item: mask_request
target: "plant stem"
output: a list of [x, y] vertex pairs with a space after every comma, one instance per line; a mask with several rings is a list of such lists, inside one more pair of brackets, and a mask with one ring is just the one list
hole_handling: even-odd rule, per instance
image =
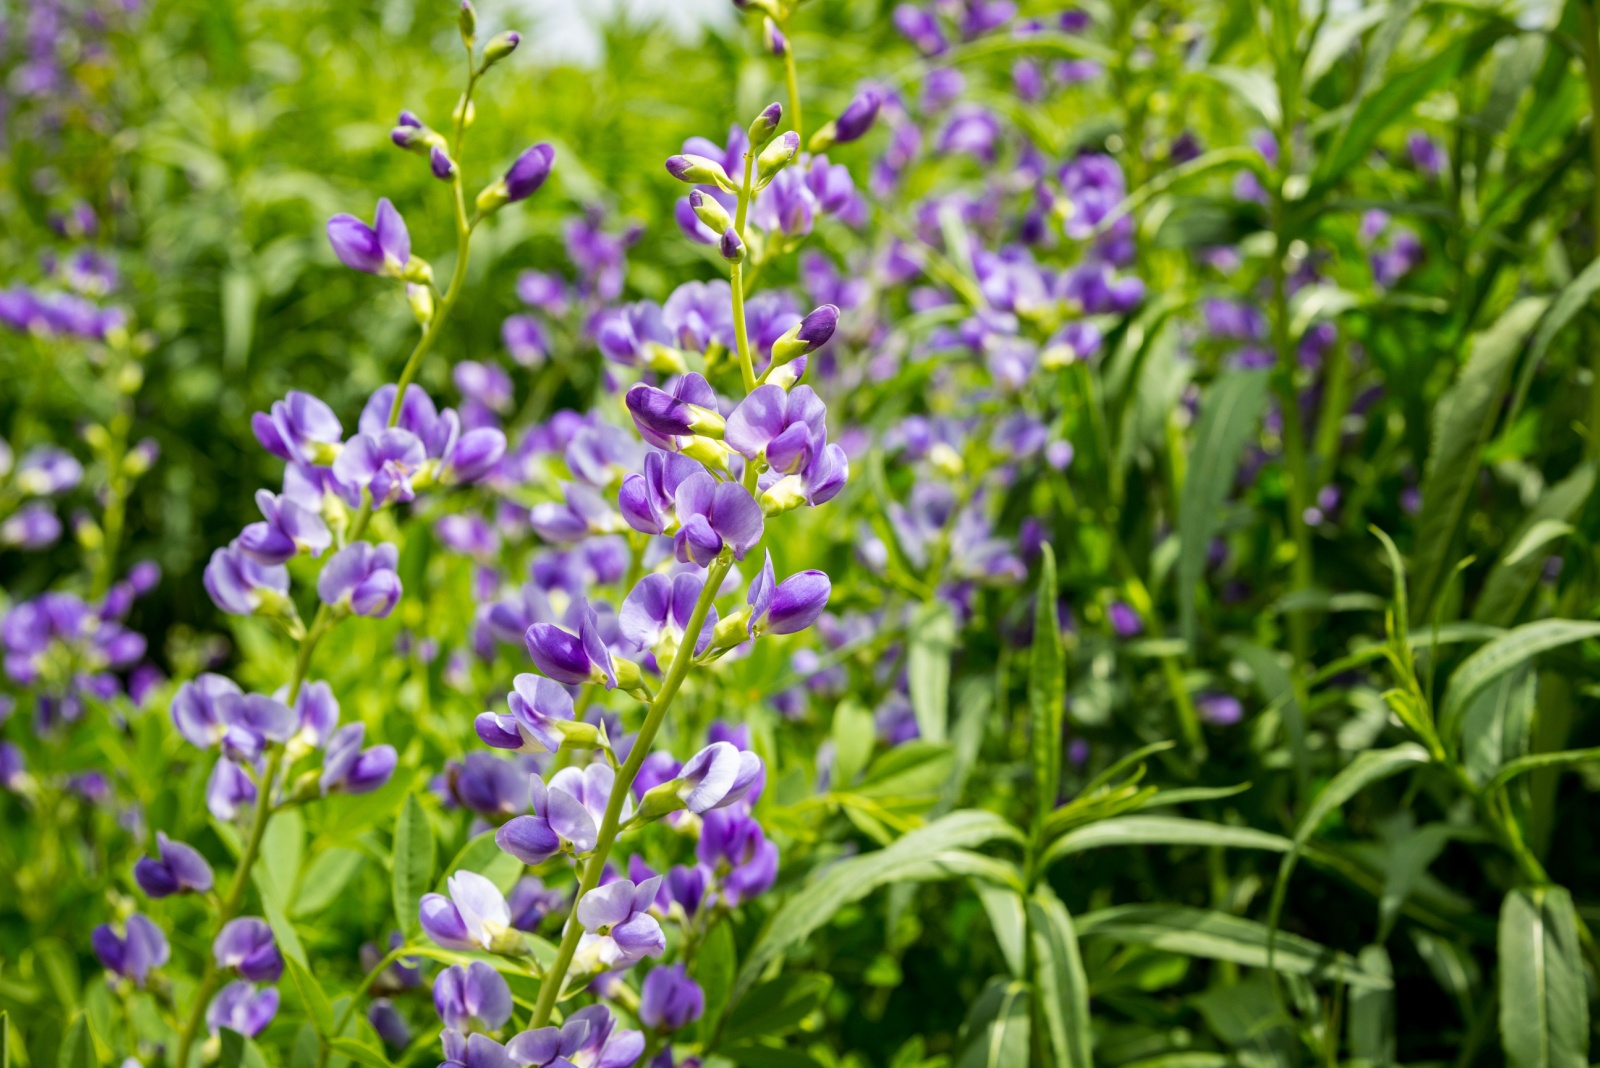
[[801, 101], [798, 86], [797, 68], [793, 38], [791, 37], [787, 20], [778, 23], [786, 43], [784, 54], [786, 83], [789, 100], [792, 128], [804, 143]]
[[[283, 759], [283, 748], [274, 746], [258, 788], [258, 795], [253, 824], [227, 895], [220, 906], [217, 926], [219, 930], [237, 916], [242, 906], [253, 865], [258, 855], [266, 826], [271, 816], [271, 798], [274, 784]], [[209, 952], [203, 976], [195, 993], [189, 1016], [180, 1035], [175, 1068], [187, 1068], [190, 1051], [207, 1006], [221, 976]]]
[[[743, 386], [746, 394], [754, 390], [756, 383], [747, 332], [743, 281], [742, 262], [730, 264], [730, 285], [732, 297], [732, 310], [737, 354]], [[753, 148], [745, 153], [743, 179], [738, 197], [735, 222], [735, 230], [742, 243], [750, 200], [755, 154]]]
[[[1596, 14], [1596, 0], [1579, 0], [1581, 46], [1590, 106], [1589, 144], [1591, 159], [1592, 208], [1591, 219], [1596, 253], [1600, 256], [1600, 21]], [[1600, 456], [1600, 347], [1596, 347], [1592, 378], [1585, 454], [1592, 460]]]
[[[704, 586], [684, 630], [684, 635], [630, 751], [629, 757], [615, 777], [598, 835], [596, 846], [585, 866], [575, 901], [579, 901], [597, 886], [619, 829], [623, 804], [630, 794], [632, 784], [645, 759], [692, 662], [699, 635], [716, 595], [733, 563], [731, 554], [724, 553], [714, 561], [708, 570]], [[530, 1028], [540, 1028], [547, 1024], [563, 986], [583, 929], [576, 919], [575, 910], [568, 920], [556, 958], [545, 974], [530, 1023]]]

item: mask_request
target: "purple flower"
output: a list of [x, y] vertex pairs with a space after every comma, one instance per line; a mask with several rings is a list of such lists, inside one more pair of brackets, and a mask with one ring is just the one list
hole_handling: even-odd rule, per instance
[[369, 490], [375, 509], [391, 502], [410, 502], [416, 496], [411, 479], [427, 457], [423, 442], [414, 434], [402, 428], [396, 427], [356, 435], [347, 443], [332, 465], [337, 479], [346, 486]]
[[895, 8], [892, 17], [895, 28], [926, 56], [937, 56], [948, 50], [949, 43], [932, 11], [904, 2]]
[[455, 163], [441, 146], [433, 145], [429, 151], [430, 171], [437, 180], [448, 181], [453, 179], [457, 173], [457, 167]]
[[1131, 606], [1121, 601], [1113, 601], [1108, 608], [1107, 614], [1115, 633], [1122, 638], [1136, 637], [1144, 631], [1143, 622], [1139, 615]]
[[452, 551], [486, 560], [491, 559], [498, 553], [500, 546], [499, 533], [480, 516], [473, 514], [453, 514], [440, 517], [435, 523], [434, 533], [439, 542]]
[[55, 446], [45, 445], [30, 450], [17, 465], [13, 478], [14, 487], [23, 494], [33, 496], [55, 496], [76, 487], [82, 480], [83, 468], [80, 462], [69, 453]]
[[521, 273], [517, 278], [516, 291], [519, 299], [530, 306], [538, 308], [555, 317], [560, 318], [566, 315], [569, 300], [566, 283], [559, 275], [530, 270]]
[[49, 505], [39, 502], [30, 502], [0, 522], [0, 546], [16, 547], [26, 551], [35, 551], [49, 547], [59, 540], [62, 532], [62, 524]]
[[518, 314], [507, 317], [502, 326], [502, 342], [515, 361], [521, 366], [535, 368], [543, 364], [552, 348], [552, 344], [546, 329], [534, 316]]
[[509, 1021], [513, 1011], [512, 995], [505, 979], [490, 964], [475, 960], [468, 965], [453, 965], [441, 971], [434, 981], [433, 994], [435, 1008], [445, 1027], [464, 1033], [497, 1031]]
[[[304, 684], [298, 692], [292, 709], [298, 721], [298, 729], [291, 740], [308, 749], [321, 747], [339, 720], [340, 708], [329, 684], [324, 681], [312, 681]], [[287, 697], [287, 686], [274, 693], [274, 698], [280, 701]]]
[[225, 547], [215, 550], [204, 572], [203, 583], [209, 595], [218, 608], [229, 614], [250, 615], [264, 608], [272, 610], [286, 603], [289, 581], [287, 570], [282, 565], [265, 565], [245, 553], [237, 540]]
[[575, 635], [553, 624], [540, 622], [529, 627], [524, 637], [526, 647], [536, 666], [549, 678], [566, 684], [599, 683], [611, 689], [618, 685], [618, 666], [599, 631], [599, 622], [592, 607], [585, 601], [580, 610], [579, 634]]
[[724, 434], [724, 442], [751, 461], [766, 461], [770, 469], [788, 474], [800, 471], [811, 461], [813, 451], [826, 445], [826, 407], [810, 386], [800, 386], [791, 393], [771, 384], [757, 387], [730, 414]]
[[322, 517], [285, 496], [278, 496], [264, 489], [256, 492], [256, 502], [265, 520], [246, 525], [237, 542], [239, 548], [262, 564], [268, 566], [282, 564], [299, 553], [307, 553], [316, 558], [332, 544], [332, 535]]
[[732, 335], [731, 290], [727, 281], [718, 280], [711, 282], [690, 281], [679, 285], [668, 298], [662, 308], [662, 321], [673, 340], [682, 348], [703, 352], [718, 335]]
[[1112, 213], [1126, 196], [1126, 183], [1120, 166], [1112, 156], [1095, 153], [1083, 153], [1066, 163], [1060, 170], [1059, 179], [1067, 220], [1065, 228], [1067, 235], [1075, 240], [1084, 240], [1093, 236], [1096, 230]]
[[392, 775], [397, 762], [397, 754], [393, 746], [385, 744], [363, 749], [365, 726], [361, 723], [352, 723], [338, 730], [329, 738], [319, 783], [323, 796], [333, 792], [356, 794], [370, 792], [384, 785]]
[[182, 685], [174, 695], [171, 705], [171, 716], [180, 734], [193, 745], [203, 749], [212, 747], [220, 741], [229, 723], [232, 702], [242, 698], [242, 691], [231, 679], [215, 673], [203, 673], [193, 680]]
[[1442, 146], [1423, 131], [1414, 129], [1407, 134], [1407, 152], [1412, 164], [1421, 173], [1429, 177], [1437, 177], [1447, 167], [1448, 159]]
[[218, 760], [208, 781], [206, 795], [208, 809], [216, 818], [226, 821], [232, 821], [244, 807], [255, 804], [257, 796], [257, 790], [254, 782], [240, 765], [224, 756]]
[[882, 93], [877, 87], [869, 87], [856, 95], [835, 122], [835, 142], [847, 143], [857, 140], [868, 132], [876, 120], [882, 101]]
[[481, 713], [475, 721], [476, 732], [484, 743], [493, 747], [528, 753], [554, 752], [560, 747], [562, 736], [558, 723], [573, 720], [573, 701], [571, 695], [557, 682], [528, 673], [515, 676], [513, 691], [507, 695], [509, 714]]
[[213, 884], [213, 872], [209, 865], [197, 850], [187, 844], [170, 840], [164, 832], [157, 832], [158, 857], [141, 857], [135, 864], [134, 875], [137, 882], [146, 895], [152, 898], [160, 898], [178, 893], [210, 890]]
[[133, 913], [128, 917], [124, 926], [125, 935], [119, 936], [110, 925], [102, 924], [91, 932], [91, 944], [98, 959], [107, 970], [133, 981], [138, 987], [143, 987], [149, 972], [165, 964], [169, 960], [170, 949], [165, 935], [155, 923], [140, 913]]
[[692, 372], [679, 377], [670, 392], [642, 383], [630, 387], [625, 402], [641, 435], [649, 443], [670, 451], [680, 451], [685, 443], [681, 439], [698, 435], [720, 436], [725, 422], [717, 410], [716, 395], [702, 375]]
[[248, 1037], [255, 1037], [273, 1020], [279, 1005], [279, 994], [275, 987], [257, 991], [251, 982], [241, 980], [229, 984], [220, 991], [208, 1007], [206, 1017], [208, 1027], [213, 1034], [226, 1027]]
[[213, 953], [217, 966], [222, 969], [236, 968], [244, 978], [253, 982], [276, 982], [282, 974], [284, 963], [275, 943], [272, 931], [266, 921], [253, 917], [241, 917], [231, 921], [222, 928], [213, 943]]
[[685, 456], [652, 452], [645, 457], [643, 473], [630, 474], [624, 478], [618, 496], [618, 506], [627, 524], [640, 532], [651, 534], [663, 534], [674, 530], [677, 524], [675, 499], [678, 487], [689, 477], [703, 471], [702, 466]]
[[994, 164], [996, 156], [996, 143], [1000, 134], [1000, 123], [991, 111], [975, 105], [967, 105], [957, 109], [939, 135], [937, 151], [943, 154], [968, 154], [986, 164]]
[[741, 800], [762, 777], [764, 767], [759, 757], [748, 751], [741, 751], [728, 741], [716, 741], [699, 752], [685, 764], [678, 776], [679, 782], [678, 793], [689, 812], [699, 815], [712, 810], [724, 808]]
[[514, 162], [503, 179], [507, 202], [514, 202], [527, 198], [539, 189], [547, 179], [554, 165], [555, 155], [553, 147], [548, 143], [541, 142], [525, 150]]
[[618, 1030], [611, 1012], [605, 1005], [597, 1004], [570, 1013], [560, 1030], [553, 1026], [521, 1032], [507, 1043], [508, 1063], [531, 1068], [567, 1068], [580, 1065], [595, 1068], [631, 1068], [644, 1053], [645, 1041], [642, 1032], [635, 1030]]
[[536, 930], [545, 917], [563, 908], [567, 900], [567, 893], [560, 889], [546, 887], [541, 879], [535, 876], [523, 876], [512, 889], [508, 901], [512, 914], [512, 925], [520, 930], [532, 932]]
[[359, 615], [386, 619], [401, 595], [401, 582], [395, 570], [398, 560], [398, 550], [392, 543], [383, 543], [375, 546], [365, 540], [349, 544], [329, 559], [318, 578], [317, 588], [320, 599], [330, 606], [348, 609]]
[[474, 401], [495, 412], [504, 414], [510, 410], [513, 399], [513, 390], [511, 378], [505, 371], [496, 365], [467, 360], [456, 364], [452, 373], [452, 380], [463, 397]]
[[689, 476], [678, 486], [675, 496], [675, 506], [680, 528], [674, 538], [675, 555], [682, 562], [708, 566], [726, 546], [737, 559], [742, 560], [746, 552], [761, 539], [764, 529], [762, 510], [744, 487], [736, 483], [718, 483], [708, 474], [701, 472]]
[[596, 345], [607, 359], [628, 366], [634, 366], [647, 361], [655, 346], [669, 345], [672, 339], [665, 325], [660, 306], [648, 301], [634, 303], [607, 309], [595, 318], [593, 327]]
[[21, 752], [12, 742], [0, 741], [0, 786], [15, 792], [21, 790], [27, 781], [27, 775], [25, 761]]
[[765, 633], [790, 634], [806, 629], [821, 615], [831, 594], [831, 583], [827, 575], [819, 570], [804, 570], [777, 584], [769, 550], [761, 571], [751, 583], [748, 593], [750, 612], [748, 632], [753, 639]]
[[682, 964], [654, 967], [646, 977], [642, 986], [638, 1014], [641, 1023], [655, 1031], [675, 1031], [700, 1018], [704, 1011], [704, 994], [699, 985], [689, 977]]
[[532, 814], [518, 816], [507, 822], [496, 834], [496, 841], [502, 850], [530, 865], [536, 865], [559, 852], [581, 857], [592, 851], [597, 841], [599, 819], [568, 787], [576, 785], [580, 793], [585, 792], [584, 772], [578, 772], [576, 778], [570, 776], [548, 786], [537, 775], [530, 779]]
[[531, 773], [516, 762], [504, 760], [488, 753], [474, 752], [467, 755], [464, 761], [447, 767], [446, 779], [452, 798], [460, 804], [490, 819], [504, 818], [524, 810], [528, 804]]
[[[670, 648], [661, 649], [657, 656], [670, 658], [681, 643], [694, 608], [704, 588], [704, 577], [687, 572], [671, 577], [661, 574], [645, 575], [624, 600], [619, 616], [621, 635], [636, 645], [647, 650], [655, 650], [664, 637], [670, 639]], [[717, 611], [711, 607], [695, 641], [695, 654], [702, 653], [710, 641], [717, 622]]]
[[705, 813], [697, 856], [715, 875], [724, 902], [732, 909], [770, 888], [776, 877], [778, 864], [777, 846], [765, 838], [758, 823], [752, 818], [724, 809]]
[[[834, 442], [812, 450], [809, 460], [801, 471], [783, 476], [764, 486], [761, 498], [761, 507], [764, 513], [771, 515], [797, 507], [802, 503], [814, 506], [824, 503], [836, 496], [848, 479], [849, 471], [848, 459], [842, 447]], [[764, 482], [774, 473], [770, 472], [762, 478]]]
[[436, 943], [448, 949], [493, 951], [493, 947], [511, 931], [509, 905], [494, 883], [482, 875], [467, 871], [458, 871], [447, 879], [448, 897], [435, 893], [425, 894], [421, 900], [419, 914], [422, 928]]
[[402, 278], [411, 259], [410, 237], [403, 219], [387, 198], [378, 200], [374, 226], [369, 226], [352, 215], [341, 213], [331, 218], [327, 225], [328, 238], [336, 255], [345, 266], [370, 274]]
[[574, 914], [586, 933], [580, 941], [578, 952], [585, 961], [595, 961], [607, 968], [626, 967], [648, 956], [659, 956], [667, 949], [664, 934], [658, 922], [648, 911], [654, 903], [660, 884], [659, 876], [637, 885], [627, 879], [619, 879], [591, 891], [579, 900]]
[[1201, 719], [1207, 723], [1217, 726], [1230, 726], [1236, 724], [1242, 719], [1243, 711], [1241, 702], [1231, 694], [1219, 692], [1206, 692], [1197, 696], [1195, 703]]
[[367, 1015], [369, 1023], [391, 1053], [402, 1051], [410, 1045], [412, 1035], [408, 1024], [389, 998], [379, 997], [373, 999], [368, 1008]]

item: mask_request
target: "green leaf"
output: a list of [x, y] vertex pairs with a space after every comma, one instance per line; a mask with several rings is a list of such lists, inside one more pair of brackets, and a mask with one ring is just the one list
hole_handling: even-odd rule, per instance
[[[1270, 931], [1267, 925], [1230, 914], [1182, 906], [1156, 905], [1129, 905], [1103, 909], [1080, 916], [1076, 922], [1080, 938], [1103, 937], [1126, 944], [1142, 945], [1169, 952], [1232, 962], [1253, 967], [1267, 967]], [[1278, 932], [1275, 941], [1275, 967], [1282, 972], [1301, 976], [1337, 979], [1355, 986], [1384, 988], [1392, 985], [1389, 977], [1366, 972], [1354, 958], [1298, 936]]]
[[1415, 743], [1404, 743], [1391, 749], [1365, 751], [1357, 756], [1326, 785], [1308, 808], [1295, 832], [1294, 843], [1296, 850], [1308, 841], [1326, 817], [1368, 786], [1406, 770], [1430, 762], [1428, 750]]
[[823, 1002], [832, 986], [832, 979], [820, 973], [805, 973], [798, 975], [786, 974], [754, 988], [739, 1002], [730, 1015], [724, 1029], [724, 1037], [730, 1041], [750, 1040], [762, 1037], [775, 1037], [794, 1029]]
[[1178, 527], [1180, 543], [1177, 571], [1181, 626], [1185, 639], [1192, 644], [1196, 641], [1196, 589], [1203, 576], [1208, 546], [1218, 527], [1221, 508], [1233, 484], [1245, 445], [1259, 433], [1261, 412], [1267, 395], [1268, 375], [1260, 370], [1226, 373], [1216, 379], [1205, 394], [1182, 487]]
[[1527, 597], [1536, 584], [1544, 566], [1542, 555], [1522, 548], [1534, 542], [1535, 531], [1553, 532], [1552, 523], [1569, 524], [1575, 521], [1592, 491], [1595, 481], [1595, 465], [1587, 462], [1580, 465], [1566, 478], [1543, 493], [1523, 522], [1507, 542], [1508, 551], [1491, 569], [1471, 616], [1475, 621], [1507, 627], [1514, 621]]
[[520, 861], [501, 850], [495, 840], [495, 831], [486, 831], [469, 840], [456, 855], [440, 875], [434, 887], [435, 892], [446, 893], [446, 881], [450, 875], [463, 870], [483, 875], [496, 885], [503, 893], [508, 893], [524, 872], [524, 866]]
[[1528, 354], [1519, 372], [1506, 421], [1508, 426], [1519, 414], [1545, 355], [1554, 340], [1600, 290], [1600, 257], [1591, 262], [1558, 293], [1539, 325]]
[[367, 1066], [367, 1068], [390, 1068], [390, 1063], [383, 1053], [352, 1037], [342, 1036], [330, 1039], [328, 1043], [331, 1050], [348, 1058], [355, 1063]]
[[297, 918], [314, 915], [337, 900], [365, 862], [366, 856], [357, 850], [334, 846], [320, 852], [306, 869], [291, 915]]
[[716, 1052], [742, 1068], [822, 1068], [820, 1062], [801, 1051], [759, 1043], [747, 1042], [719, 1048]]
[[736, 950], [730, 921], [724, 917], [711, 927], [690, 964], [690, 972], [703, 991], [705, 1008], [699, 1025], [699, 1039], [704, 1044], [709, 1044], [716, 1035], [736, 974]]
[[1364, 160], [1381, 134], [1422, 100], [1477, 63], [1506, 31], [1497, 23], [1468, 35], [1456, 36], [1435, 55], [1412, 69], [1384, 80], [1381, 86], [1361, 100], [1347, 122], [1343, 123], [1331, 148], [1321, 159], [1313, 175], [1312, 196], [1317, 196], [1339, 181], [1349, 170]]
[[10, 1034], [9, 1013], [0, 1009], [0, 1068], [10, 1068]]
[[1021, 832], [997, 814], [979, 810], [957, 810], [903, 836], [884, 849], [832, 864], [817, 878], [799, 888], [773, 915], [753, 945], [736, 978], [730, 1001], [736, 1003], [775, 958], [829, 921], [841, 907], [863, 898], [878, 887], [907, 876], [944, 851], [967, 848], [998, 839], [1022, 840]]
[[334, 1011], [326, 994], [319, 983], [302, 960], [286, 956], [285, 960], [286, 970], [317, 1033], [325, 1038], [333, 1034], [335, 1020]]
[[1600, 748], [1583, 749], [1533, 754], [1512, 761], [1503, 766], [1488, 784], [1487, 789], [1491, 790], [1501, 788], [1520, 775], [1543, 768], [1560, 767], [1600, 761]]
[[77, 1014], [74, 1018], [60, 1044], [57, 1063], [59, 1068], [94, 1068], [98, 1063], [88, 1029], [86, 1018], [81, 1014]]
[[1310, 758], [1303, 713], [1294, 692], [1292, 680], [1278, 653], [1249, 642], [1230, 640], [1227, 644], [1230, 651], [1244, 663], [1254, 677], [1258, 688], [1267, 704], [1280, 707], [1301, 798], [1308, 791], [1310, 780]]
[[1028, 903], [1028, 925], [1031, 935], [1035, 965], [1034, 988], [1037, 992], [1036, 1004], [1051, 1055], [1048, 1063], [1058, 1068], [1093, 1068], [1088, 985], [1071, 916], [1047, 884], [1041, 884]]
[[1480, 468], [1483, 448], [1490, 437], [1501, 410], [1511, 367], [1547, 302], [1531, 298], [1517, 302], [1488, 330], [1474, 336], [1465, 366], [1435, 407], [1432, 438], [1422, 486], [1422, 510], [1417, 522], [1413, 574], [1411, 623], [1430, 620], [1433, 600], [1453, 564], [1457, 530]]
[[[1371, 1065], [1393, 1065], [1395, 1061], [1395, 998], [1393, 989], [1355, 988], [1350, 993], [1350, 1016], [1349, 1031], [1350, 1051], [1353, 1057]], [[1368, 973], [1378, 975], [1392, 975], [1392, 967], [1388, 953], [1382, 945], [1373, 944], [1362, 948], [1357, 960]]]
[[1036, 594], [1035, 619], [1028, 688], [1036, 822], [1042, 821], [1044, 814], [1054, 808], [1060, 787], [1065, 689], [1065, 669], [1056, 599], [1057, 591], [1056, 565], [1052, 546], [1046, 541], [1041, 547], [1040, 577]]
[[291, 909], [302, 860], [305, 832], [303, 816], [297, 808], [287, 808], [273, 814], [263, 834], [259, 859], [252, 871], [254, 881], [264, 898], [271, 897], [281, 912], [288, 913]]
[[1030, 1024], [1030, 993], [1027, 984], [998, 978], [993, 980], [974, 1003], [962, 1027], [954, 1068], [1017, 1068], [1029, 1063], [1031, 1037]]
[[1277, 127], [1282, 119], [1282, 111], [1277, 88], [1270, 74], [1263, 71], [1225, 66], [1212, 66], [1205, 69], [1204, 73], [1231, 90], [1260, 117], [1267, 127]]
[[238, 1032], [228, 1028], [221, 1028], [220, 1033], [220, 1068], [266, 1068], [266, 1062], [260, 1050], [251, 1039]]
[[872, 713], [859, 701], [853, 697], [845, 697], [835, 708], [831, 734], [835, 756], [833, 783], [836, 789], [849, 788], [867, 763], [876, 742], [876, 729]]
[[949, 848], [902, 869], [898, 878], [907, 883], [939, 881], [945, 879], [966, 877], [1009, 888], [1020, 894], [1025, 890], [1025, 881], [1019, 868], [1013, 863], [970, 850]]
[[1503, 1046], [1510, 1068], [1586, 1068], [1588, 1062], [1589, 1017], [1584, 972], [1579, 947], [1576, 917], [1570, 894], [1561, 886], [1514, 890], [1506, 896], [1501, 911], [1498, 936], [1500, 979], [1500, 1027]]
[[[1237, 243], [1265, 228], [1264, 210], [1253, 202], [1224, 198], [1197, 196], [1174, 196], [1158, 201], [1146, 218], [1158, 218], [1151, 240], [1152, 246], [1160, 248], [1195, 248]], [[1158, 206], [1165, 208], [1165, 212], [1156, 210]]]
[[1097, 848], [1126, 845], [1182, 845], [1255, 849], [1285, 853], [1293, 847], [1291, 841], [1283, 836], [1246, 827], [1232, 826], [1183, 817], [1148, 815], [1127, 815], [1099, 821], [1068, 832], [1055, 841], [1044, 854], [1042, 863], [1049, 864], [1065, 856]]
[[1329, 18], [1308, 51], [1302, 76], [1304, 86], [1311, 87], [1345, 58], [1361, 35], [1388, 16], [1389, 8], [1384, 4], [1375, 4], [1357, 11]]
[[392, 894], [397, 924], [409, 942], [420, 934], [419, 903], [431, 883], [435, 860], [435, 845], [433, 833], [426, 814], [416, 794], [411, 792], [407, 797], [398, 819], [394, 836], [392, 863]]
[[907, 667], [910, 697], [921, 737], [928, 742], [942, 742], [946, 735], [950, 661], [956, 639], [955, 623], [947, 604], [938, 600], [921, 605], [912, 621], [907, 658]]
[[1600, 622], [1559, 619], [1543, 619], [1512, 629], [1482, 646], [1463, 661], [1451, 675], [1441, 714], [1441, 736], [1448, 738], [1471, 702], [1501, 676], [1544, 652], [1600, 635]]
[[264, 915], [285, 957], [292, 958], [304, 964], [308, 961], [297, 931], [285, 913], [281, 904], [277, 898], [263, 894], [261, 903]]
[[1474, 783], [1482, 787], [1508, 759], [1515, 759], [1524, 754], [1537, 694], [1537, 676], [1530, 665], [1525, 664], [1503, 675], [1471, 701], [1462, 717], [1459, 751], [1462, 764]]
[[956, 757], [948, 745], [913, 740], [889, 750], [872, 762], [860, 783], [849, 789], [848, 793], [873, 798], [888, 798], [912, 795], [934, 795], [948, 778]]
[[1026, 971], [1028, 930], [1026, 909], [1022, 896], [1016, 889], [1003, 886], [984, 879], [973, 879], [973, 886], [987, 914], [993, 932], [1007, 966], [1014, 978], [1024, 979]]
[[964, 677], [956, 686], [954, 699], [956, 720], [951, 739], [955, 760], [934, 810], [937, 815], [950, 810], [959, 803], [971, 772], [977, 762], [990, 709], [993, 705], [995, 681], [990, 675]]

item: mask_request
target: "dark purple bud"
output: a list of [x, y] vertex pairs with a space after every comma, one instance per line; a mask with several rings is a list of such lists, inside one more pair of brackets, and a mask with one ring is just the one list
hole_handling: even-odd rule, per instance
[[723, 258], [731, 263], [740, 263], [745, 257], [745, 248], [744, 243], [734, 228], [730, 227], [724, 231], [719, 240], [719, 251]]
[[505, 176], [504, 180], [507, 202], [515, 202], [524, 199], [536, 192], [547, 180], [555, 161], [555, 150], [549, 143], [541, 142], [530, 147], [519, 156]]
[[[775, 102], [765, 107], [750, 125], [747, 131], [752, 150], [758, 151], [766, 145], [776, 133], [784, 112], [780, 103]], [[767, 23], [782, 43], [783, 36], [768, 18]], [[783, 55], [782, 50], [774, 51], [774, 55]]]
[[391, 1053], [397, 1053], [406, 1049], [410, 1044], [412, 1037], [410, 1027], [389, 998], [375, 998], [369, 1006], [367, 1016], [370, 1024]]
[[457, 173], [457, 166], [444, 149], [438, 146], [433, 146], [430, 151], [430, 167], [434, 177], [444, 181], [452, 180]]
[[512, 54], [521, 43], [521, 35], [515, 31], [505, 31], [490, 39], [484, 47], [482, 69], [485, 70]]
[[378, 618], [386, 618], [400, 597], [401, 583], [395, 569], [398, 559], [398, 550], [391, 542], [375, 546], [368, 542], [353, 542], [330, 558], [318, 578], [317, 589], [322, 602], [331, 606], [342, 606], [359, 615]]
[[876, 87], [866, 89], [855, 97], [835, 122], [835, 142], [840, 143], [848, 143], [857, 140], [868, 132], [876, 120], [882, 100], [881, 92]]
[[171, 841], [163, 832], [158, 832], [158, 857], [142, 857], [136, 862], [134, 873], [136, 881], [150, 898], [159, 898], [182, 892], [210, 890], [213, 884], [213, 871], [198, 851], [184, 843]]
[[126, 920], [124, 936], [118, 936], [110, 925], [100, 925], [91, 932], [91, 945], [98, 959], [107, 970], [131, 980], [142, 988], [149, 972], [165, 964], [169, 958], [170, 950], [166, 937], [157, 925], [142, 914], [134, 913]]
[[706, 185], [714, 185], [729, 190], [733, 190], [733, 183], [720, 163], [703, 156], [691, 154], [681, 154], [669, 157], [665, 164], [667, 170], [675, 179], [689, 184]]

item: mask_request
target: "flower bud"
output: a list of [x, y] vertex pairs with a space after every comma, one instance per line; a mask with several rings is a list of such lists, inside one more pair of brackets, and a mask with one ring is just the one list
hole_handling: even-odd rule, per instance
[[477, 14], [471, 0], [461, 0], [458, 26], [463, 43], [469, 50], [474, 46], [477, 23]]
[[799, 135], [792, 130], [786, 132], [765, 148], [760, 154], [757, 161], [757, 177], [763, 185], [790, 163], [799, 149]]
[[750, 139], [752, 150], [758, 151], [766, 146], [775, 135], [782, 118], [783, 110], [781, 104], [775, 102], [765, 107], [748, 128], [747, 132]]
[[452, 110], [452, 120], [461, 124], [462, 128], [470, 127], [475, 120], [475, 103], [469, 100], [464, 93]]
[[772, 362], [775, 367], [788, 362], [818, 349], [831, 338], [837, 326], [840, 310], [833, 304], [824, 304], [812, 312], [778, 339], [772, 346]]
[[719, 250], [723, 258], [731, 263], [741, 263], [745, 257], [745, 245], [734, 228], [730, 227], [723, 232], [719, 242]]
[[434, 146], [444, 147], [445, 142], [443, 137], [428, 127], [412, 111], [404, 110], [399, 115], [397, 122], [391, 133], [391, 140], [397, 147], [410, 151], [425, 153]]
[[838, 141], [836, 121], [829, 121], [813, 133], [807, 144], [808, 151], [814, 154], [826, 153]]
[[429, 156], [431, 172], [435, 178], [444, 181], [449, 181], [453, 179], [457, 172], [456, 164], [445, 151], [442, 147], [435, 145], [430, 150]]
[[431, 267], [426, 260], [413, 255], [404, 266], [401, 276], [405, 281], [418, 284], [431, 285], [433, 278]]
[[406, 289], [407, 299], [414, 316], [419, 324], [425, 326], [431, 321], [434, 313], [434, 302], [431, 288], [425, 285], [420, 285], [413, 283], [408, 283]]
[[660, 784], [647, 791], [641, 799], [639, 808], [635, 817], [639, 822], [649, 822], [685, 808], [687, 803], [678, 795], [679, 782], [675, 779]]
[[520, 44], [521, 36], [515, 31], [505, 31], [490, 39], [485, 45], [480, 72], [486, 71], [492, 66], [512, 54]]
[[882, 101], [881, 92], [876, 88], [868, 88], [856, 96], [834, 123], [836, 142], [847, 143], [857, 140], [868, 132], [876, 120]]
[[713, 231], [720, 233], [728, 229], [732, 224], [732, 219], [724, 207], [713, 197], [707, 195], [699, 189], [691, 190], [688, 198], [691, 207], [698, 219]]
[[763, 25], [763, 44], [767, 51], [775, 57], [781, 57], [786, 54], [788, 46], [786, 37], [773, 19], [769, 16], [764, 18]]
[[688, 154], [670, 156], [666, 163], [666, 168], [673, 177], [688, 184], [711, 184], [730, 192], [737, 192], [732, 182], [721, 165], [715, 161], [703, 156]]

